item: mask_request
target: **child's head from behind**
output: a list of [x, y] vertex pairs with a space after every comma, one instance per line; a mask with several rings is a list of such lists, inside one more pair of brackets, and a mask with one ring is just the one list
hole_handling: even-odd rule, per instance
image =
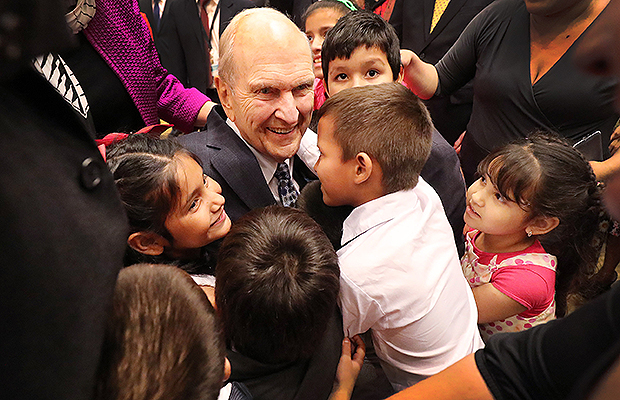
[[351, 7], [356, 7], [351, 1], [347, 7], [343, 2], [336, 0], [322, 0], [313, 3], [307, 8], [302, 17], [302, 27], [308, 38], [313, 56], [313, 67], [316, 78], [323, 78], [323, 74], [321, 60], [321, 48], [327, 32], [335, 25], [339, 18], [351, 11]]
[[[557, 300], [559, 304], [570, 287], [572, 278], [593, 267], [596, 251], [592, 241], [597, 231], [600, 206], [600, 193], [595, 176], [589, 164], [578, 151], [557, 137], [543, 134], [534, 134], [530, 138], [518, 143], [508, 145], [492, 153], [481, 162], [478, 168], [481, 178], [468, 189], [468, 208], [464, 219], [470, 227], [497, 234], [519, 230], [522, 237], [531, 235], [539, 237], [545, 249], [558, 257]], [[503, 219], [500, 226], [493, 226], [493, 215], [497, 216], [509, 208], [520, 210], [520, 221]]]
[[203, 174], [198, 158], [175, 141], [152, 138], [142, 135], [132, 135], [109, 149], [107, 161], [128, 216], [131, 232], [128, 243], [130, 253], [147, 257], [165, 256], [174, 259], [188, 259], [196, 257], [202, 247], [211, 242], [224, 236], [230, 228], [230, 222], [223, 208], [224, 202], [219, 184]]
[[382, 18], [374, 13], [362, 10], [351, 12], [340, 18], [336, 24], [327, 34], [322, 47], [322, 64], [325, 86], [330, 96], [346, 88], [357, 86], [396, 81], [400, 79], [401, 64], [399, 42], [397, 35], [393, 27]]
[[214, 310], [202, 291], [184, 271], [170, 266], [139, 264], [120, 270], [113, 297], [111, 311], [107, 324], [98, 375], [96, 394], [96, 399], [190, 400], [216, 400], [224, 378], [225, 352]]
[[320, 180], [325, 204], [332, 206], [348, 205], [357, 206], [381, 195], [414, 188], [417, 184], [419, 175], [430, 153], [433, 127], [429, 113], [418, 97], [400, 83], [387, 83], [347, 89], [328, 99], [318, 111], [318, 144], [321, 154], [314, 168]]
[[335, 309], [339, 286], [339, 271], [336, 255], [329, 241], [318, 225], [302, 211], [290, 208], [272, 206], [251, 211], [235, 223], [221, 246], [216, 269], [216, 304], [222, 322], [227, 343], [240, 353], [260, 362], [272, 364], [287, 362], [311, 356], [318, 344]]

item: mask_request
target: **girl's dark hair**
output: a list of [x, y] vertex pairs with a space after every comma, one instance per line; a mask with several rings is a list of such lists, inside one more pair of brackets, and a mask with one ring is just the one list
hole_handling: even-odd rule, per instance
[[[180, 194], [180, 189], [178, 185], [177, 169], [178, 155], [186, 155], [201, 164], [200, 159], [173, 139], [162, 139], [152, 138], [145, 135], [132, 135], [116, 143], [107, 150], [107, 165], [112, 173], [129, 221], [130, 233], [142, 231], [148, 231], [156, 233], [171, 241], [173, 239], [165, 227], [165, 221], [170, 212], [175, 208]], [[129, 265], [139, 262], [161, 263], [169, 261], [161, 257], [148, 256], [140, 253], [127, 246], [125, 265]]]
[[94, 397], [98, 400], [127, 399], [172, 400], [216, 400], [224, 377], [224, 363], [225, 351], [220, 329], [214, 310], [204, 293], [187, 274], [177, 268], [165, 265], [152, 265], [142, 264], [124, 268], [119, 273], [106, 326]]
[[586, 283], [595, 270], [597, 254], [594, 238], [598, 231], [599, 214], [601, 205], [601, 193], [594, 173], [583, 155], [557, 136], [551, 134], [537, 132], [525, 140], [505, 146], [488, 155], [478, 166], [479, 175], [486, 174], [502, 195], [530, 213], [530, 218], [543, 217], [555, 217], [559, 219], [559, 226], [539, 238], [546, 251], [556, 256], [558, 260], [556, 275], [556, 315], [561, 316], [565, 315], [567, 296], [571, 293], [580, 293], [587, 287]]
[[[344, 15], [353, 10], [339, 0], [319, 0], [319, 1], [312, 3], [304, 12], [301, 18], [301, 30], [305, 32], [305, 27], [307, 18], [315, 11], [321, 9], [330, 9], [340, 13]], [[357, 5], [352, 1], [346, 3], [351, 7], [355, 7], [357, 10]]]

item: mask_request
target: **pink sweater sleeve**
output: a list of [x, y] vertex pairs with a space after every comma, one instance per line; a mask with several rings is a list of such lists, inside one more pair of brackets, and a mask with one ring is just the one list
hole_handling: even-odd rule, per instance
[[136, 0], [119, 1], [115, 0], [97, 0], [97, 11], [84, 32], [93, 46], [115, 72], [123, 83], [147, 125], [156, 124], [160, 118], [175, 125], [178, 129], [188, 132], [193, 130], [195, 120], [200, 108], [210, 99], [195, 88], [186, 89], [180, 81], [165, 70], [161, 64], [147, 24], [140, 14], [138, 5]]

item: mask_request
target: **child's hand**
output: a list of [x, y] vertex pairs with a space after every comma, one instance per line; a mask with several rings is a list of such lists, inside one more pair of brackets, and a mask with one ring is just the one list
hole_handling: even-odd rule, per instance
[[[342, 352], [338, 366], [333, 390], [329, 400], [346, 400], [350, 399], [356, 380], [362, 367], [365, 355], [365, 344], [359, 335], [355, 335], [352, 339], [345, 338], [342, 343]], [[353, 353], [351, 340], [355, 347]]]
[[401, 56], [402, 72], [402, 78], [406, 86], [411, 89], [409, 83], [415, 80], [415, 65], [421, 61], [417, 55], [412, 51], [405, 49], [401, 49], [400, 52]]

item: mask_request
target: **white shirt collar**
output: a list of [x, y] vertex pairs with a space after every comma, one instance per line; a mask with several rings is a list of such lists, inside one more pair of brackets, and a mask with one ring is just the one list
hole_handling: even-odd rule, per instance
[[[416, 207], [418, 199], [414, 188], [385, 195], [356, 207], [346, 219], [343, 226], [343, 235], [341, 241], [343, 245], [351, 241], [371, 229], [393, 219], [402, 213]], [[407, 203], [402, 201], [402, 197], [411, 197]], [[420, 182], [423, 179], [419, 178]]]
[[221, 388], [218, 396], [218, 400], [228, 400], [230, 397], [232, 390], [232, 385], [230, 382], [225, 385], [225, 386]]
[[[278, 163], [270, 157], [263, 154], [258, 151], [244, 139], [239, 130], [234, 123], [234, 122], [227, 118], [226, 122], [231, 128], [248, 147], [252, 152], [255, 156], [257, 160], [262, 171], [266, 181], [269, 182], [273, 177], [277, 168]], [[292, 168], [291, 161], [292, 160], [288, 159], [283, 162], [289, 167], [290, 173], [292, 177]]]

